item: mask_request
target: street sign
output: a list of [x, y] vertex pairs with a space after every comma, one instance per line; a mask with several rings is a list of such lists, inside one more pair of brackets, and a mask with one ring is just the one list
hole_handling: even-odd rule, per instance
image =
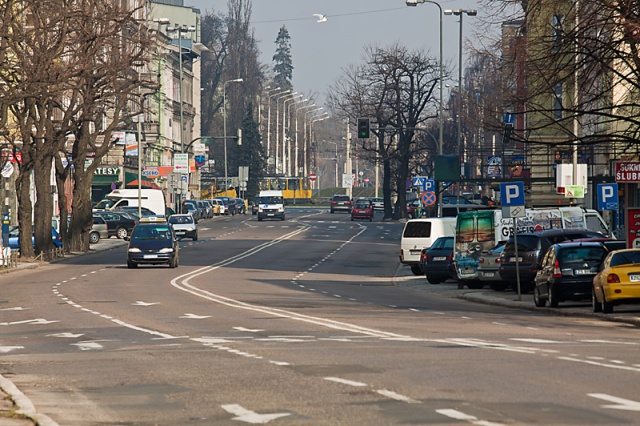
[[426, 178], [424, 182], [423, 189], [425, 192], [428, 191], [435, 191], [435, 181], [434, 179]]
[[606, 184], [598, 184], [597, 196], [598, 200], [598, 210], [619, 210], [618, 183], [608, 183]]
[[513, 182], [511, 183], [501, 183], [500, 185], [502, 205], [505, 206], [525, 206], [525, 199], [524, 186], [523, 182]]
[[505, 113], [504, 118], [504, 124], [509, 124], [513, 125], [515, 120], [515, 115], [512, 113]]
[[181, 154], [183, 153], [177, 153], [175, 154], [174, 155], [174, 172], [177, 173], [188, 173], [189, 171], [189, 162], [188, 155], [187, 153]]
[[436, 196], [435, 192], [431, 191], [425, 191], [422, 196], [422, 203], [427, 206], [432, 206], [436, 204]]
[[565, 187], [565, 198], [584, 198], [584, 187], [581, 185], [569, 185]]
[[524, 206], [518, 205], [520, 206], [506, 206], [502, 207], [502, 216], [506, 218], [506, 217], [513, 218], [518, 218], [525, 217], [526, 215], [526, 210]]
[[426, 179], [426, 178], [421, 176], [417, 176], [412, 179], [412, 185], [415, 186], [423, 187], [424, 186], [424, 182]]
[[317, 179], [317, 175], [315, 173], [311, 173], [309, 176], [309, 178], [312, 182], [316, 180]]

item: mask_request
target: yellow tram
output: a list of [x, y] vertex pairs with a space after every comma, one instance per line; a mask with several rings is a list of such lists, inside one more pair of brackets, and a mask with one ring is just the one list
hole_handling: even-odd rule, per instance
[[265, 177], [259, 181], [259, 190], [281, 190], [285, 199], [292, 202], [308, 202], [312, 197], [312, 190], [309, 178], [299, 177]]

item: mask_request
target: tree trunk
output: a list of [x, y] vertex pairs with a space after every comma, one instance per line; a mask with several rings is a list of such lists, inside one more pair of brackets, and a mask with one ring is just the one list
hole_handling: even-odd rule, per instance
[[43, 259], [48, 260], [52, 257], [52, 251], [54, 247], [51, 234], [53, 205], [51, 194], [51, 184], [52, 156], [48, 155], [38, 155], [34, 160], [34, 182], [36, 190], [36, 201], [34, 207], [34, 228], [35, 250], [37, 254], [43, 253]]
[[[16, 180], [16, 194], [18, 201], [18, 216], [20, 247], [20, 256], [26, 258], [35, 258], [35, 253], [31, 239], [32, 235], [32, 204], [30, 196], [30, 192], [31, 174], [30, 169], [24, 167], [20, 169], [19, 174]], [[23, 162], [27, 159], [23, 155]]]
[[[92, 227], [92, 211], [91, 196], [92, 174], [88, 174], [83, 166], [74, 168], [74, 182], [72, 208], [73, 213], [71, 219], [70, 229], [81, 231], [70, 235], [70, 241], [69, 246], [71, 251], [80, 251], [84, 252], [88, 251], [90, 247], [89, 238], [90, 231]], [[78, 163], [83, 165], [87, 154], [83, 153], [78, 155]]]

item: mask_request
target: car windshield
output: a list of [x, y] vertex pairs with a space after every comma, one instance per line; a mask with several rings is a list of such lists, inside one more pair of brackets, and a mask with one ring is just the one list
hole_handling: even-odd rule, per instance
[[406, 238], [426, 238], [430, 237], [431, 231], [431, 221], [416, 221], [414, 222], [408, 222], [406, 225], [403, 236]]
[[436, 240], [431, 247], [431, 249], [453, 249], [454, 241], [454, 239], [449, 237], [441, 237]]
[[365, 209], [370, 207], [370, 203], [367, 201], [358, 201], [356, 204], [356, 208], [358, 208]]
[[282, 197], [270, 196], [259, 197], [259, 203], [264, 204], [281, 204], [282, 202]]
[[349, 196], [345, 196], [347, 195], [343, 196], [334, 196], [333, 200], [336, 201], [349, 201]]
[[163, 240], [171, 238], [171, 233], [168, 226], [144, 226], [135, 228], [131, 239], [138, 240]]
[[171, 216], [169, 219], [169, 223], [176, 224], [188, 224], [193, 223], [193, 219], [192, 216], [188, 215], [189, 216]]
[[640, 251], [625, 251], [627, 252], [622, 252], [614, 254], [610, 262], [610, 266], [616, 266], [632, 264], [640, 263]]

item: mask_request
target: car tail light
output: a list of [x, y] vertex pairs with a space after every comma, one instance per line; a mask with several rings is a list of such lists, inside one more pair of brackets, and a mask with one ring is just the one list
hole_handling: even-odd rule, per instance
[[561, 278], [562, 276], [562, 274], [560, 268], [559, 261], [556, 259], [554, 266], [553, 273], [553, 277], [556, 278]]
[[480, 263], [478, 264], [484, 264], [485, 261], [484, 258], [480, 257], [482, 258], [479, 258], [478, 262]]
[[495, 259], [495, 263], [498, 264], [500, 264], [501, 261], [499, 257]]
[[446, 260], [449, 262], [451, 262], [452, 258], [452, 256], [450, 255], [446, 257]]
[[617, 274], [609, 274], [607, 277], [607, 282], [610, 283], [620, 283], [620, 280]]

